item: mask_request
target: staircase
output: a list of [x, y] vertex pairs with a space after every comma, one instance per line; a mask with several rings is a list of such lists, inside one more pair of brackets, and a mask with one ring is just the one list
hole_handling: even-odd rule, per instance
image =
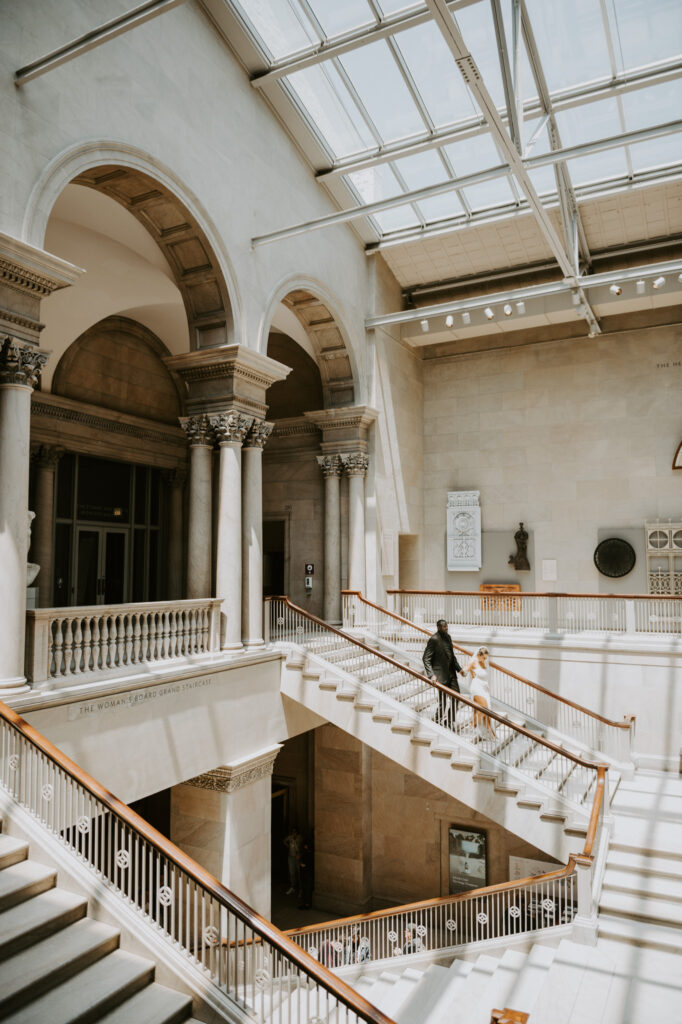
[[[297, 642], [287, 641], [288, 655], [282, 686], [283, 693], [319, 715], [523, 838], [563, 862], [575, 848], [576, 837], [585, 837], [597, 774], [596, 764], [523, 729], [510, 720], [494, 721], [495, 739], [481, 738], [474, 727], [472, 702], [459, 701], [455, 719], [437, 725], [438, 691], [430, 682], [407, 667], [326, 626], [308, 629], [308, 623], [291, 631]], [[620, 778], [613, 772], [612, 789], [616, 787]]]
[[88, 1024], [91, 1020], [109, 1024], [199, 1024], [191, 1014], [192, 998], [154, 982], [155, 965], [152, 961], [120, 949], [120, 931], [88, 916], [87, 900], [57, 886], [57, 871], [29, 859], [28, 843], [0, 833], [0, 1019], [10, 1024]]

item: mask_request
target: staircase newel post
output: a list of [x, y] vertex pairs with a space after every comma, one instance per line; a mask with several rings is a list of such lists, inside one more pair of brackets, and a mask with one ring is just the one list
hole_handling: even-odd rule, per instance
[[574, 855], [576, 874], [577, 904], [577, 914], [573, 922], [573, 940], [589, 945], [595, 945], [597, 940], [597, 920], [593, 898], [593, 875], [594, 861], [592, 857], [580, 855]]

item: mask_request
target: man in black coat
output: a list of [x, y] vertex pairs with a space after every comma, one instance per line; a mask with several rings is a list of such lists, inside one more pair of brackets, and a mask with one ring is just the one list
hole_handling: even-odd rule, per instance
[[[430, 679], [434, 678], [440, 683], [458, 693], [460, 692], [457, 680], [457, 673], [462, 671], [454, 652], [451, 638], [448, 632], [448, 624], [446, 620], [442, 619], [437, 622], [437, 632], [430, 637], [423, 655], [423, 662], [426, 676]], [[437, 721], [441, 724], [454, 724], [456, 709], [456, 702], [454, 698], [449, 699], [445, 693], [439, 690], [439, 715]], [[449, 709], [451, 713], [451, 719], [448, 714]], [[451, 709], [447, 708], [451, 703]]]

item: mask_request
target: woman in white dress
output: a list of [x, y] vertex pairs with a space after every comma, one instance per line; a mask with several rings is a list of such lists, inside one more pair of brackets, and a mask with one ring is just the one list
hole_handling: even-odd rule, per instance
[[[471, 675], [470, 694], [476, 704], [487, 709], [490, 705], [488, 651], [487, 647], [480, 647], [475, 652], [464, 670], [464, 675]], [[477, 710], [474, 714], [474, 724], [481, 739], [492, 738], [496, 735], [490, 718]]]

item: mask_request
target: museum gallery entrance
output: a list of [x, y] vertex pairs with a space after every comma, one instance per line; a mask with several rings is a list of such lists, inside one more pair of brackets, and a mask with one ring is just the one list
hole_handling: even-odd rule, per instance
[[160, 599], [161, 479], [159, 469], [81, 455], [67, 454], [60, 460], [57, 473], [55, 535], [54, 606], [111, 604], [156, 600]]

